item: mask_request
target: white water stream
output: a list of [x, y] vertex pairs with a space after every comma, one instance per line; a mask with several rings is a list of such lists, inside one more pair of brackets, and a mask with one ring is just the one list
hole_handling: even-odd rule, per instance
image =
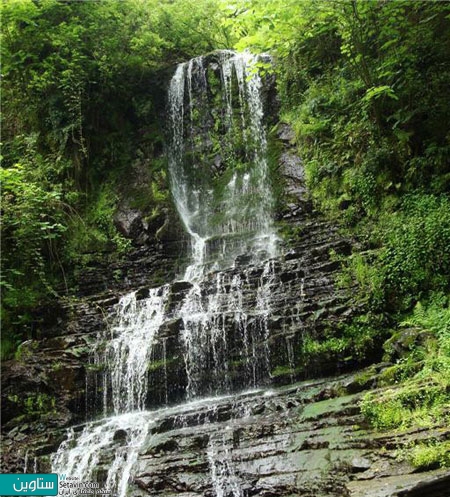
[[[272, 288], [278, 284], [272, 259], [277, 253], [277, 237], [272, 218], [273, 201], [267, 159], [267, 142], [263, 123], [262, 82], [255, 68], [256, 58], [249, 53], [239, 54], [224, 50], [217, 55], [214, 72], [219, 81], [221, 97], [222, 134], [218, 158], [222, 172], [215, 177], [202, 174], [201, 152], [213, 141], [206, 131], [200, 134], [198, 129], [205, 129], [212, 110], [207, 108], [206, 98], [212, 66], [199, 57], [178, 66], [171, 81], [168, 94], [169, 142], [167, 151], [172, 194], [180, 216], [191, 240], [191, 257], [182, 279], [192, 284], [181, 300], [169, 313], [170, 285], [149, 290], [149, 296], [139, 300], [135, 293], [126, 294], [116, 307], [112, 325], [99, 335], [93, 356], [96, 366], [105, 368], [102, 387], [104, 416], [115, 414], [100, 421], [87, 423], [81, 431], [71, 430], [52, 460], [53, 472], [74, 476], [86, 481], [98, 481], [120, 497], [124, 497], [141, 446], [149, 434], [149, 430], [157, 415], [145, 410], [153, 402], [148, 397], [148, 369], [161, 327], [170, 320], [182, 319], [181, 337], [187, 382], [186, 401], [205, 395], [216, 395], [231, 391], [229, 339], [226, 328], [232, 323], [241, 339], [240, 355], [233, 360], [242, 362], [246, 387], [256, 387], [269, 376], [270, 362], [267, 342]], [[212, 486], [217, 497], [240, 497], [239, 480], [233, 466], [232, 449], [224, 433], [222, 438], [211, 440], [207, 450]], [[261, 268], [257, 288], [251, 288], [248, 266]], [[247, 257], [244, 269], [231, 271], [239, 257]], [[164, 365], [166, 369], [166, 339], [163, 337]], [[233, 148], [240, 143], [241, 155], [237, 156]]]
[[[188, 281], [200, 281], [207, 270], [220, 270], [232, 266], [239, 255], [250, 254], [254, 261], [274, 257], [277, 253], [277, 237], [272, 218], [273, 198], [269, 177], [266, 134], [263, 122], [263, 105], [261, 95], [262, 81], [254, 67], [258, 59], [250, 53], [237, 54], [224, 50], [219, 56], [220, 62], [219, 70], [222, 87], [223, 123], [224, 129], [220, 149], [222, 168], [229, 170], [231, 177], [221, 188], [214, 186], [212, 170], [203, 175], [200, 182], [193, 172], [202, 166], [197, 162], [205, 158], [191, 150], [193, 141], [209, 141], [213, 139], [204, 130], [206, 120], [211, 117], [203, 110], [204, 97], [208, 92], [208, 73], [212, 68], [205, 67], [203, 58], [199, 57], [178, 66], [169, 88], [169, 118], [171, 125], [170, 145], [168, 150], [169, 168], [173, 197], [184, 225], [191, 238], [191, 261], [183, 278]], [[238, 144], [244, 149], [239, 157], [228, 148]], [[190, 152], [194, 158], [190, 161], [186, 161], [186, 152]], [[201, 116], [194, 120], [194, 114]], [[195, 132], [195, 126], [201, 129]], [[237, 113], [238, 119], [232, 118]], [[234, 85], [238, 90], [233, 92]]]

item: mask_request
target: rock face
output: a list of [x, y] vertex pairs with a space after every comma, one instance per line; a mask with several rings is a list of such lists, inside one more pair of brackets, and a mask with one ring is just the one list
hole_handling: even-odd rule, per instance
[[[437, 471], [426, 476], [418, 475], [410, 465], [396, 460], [396, 451], [426, 438], [431, 433], [420, 430], [400, 434], [380, 435], [365, 429], [358, 405], [361, 394], [345, 394], [345, 385], [351, 383], [351, 377], [341, 377], [332, 379], [315, 380], [280, 389], [259, 391], [191, 404], [164, 414], [155, 413], [156, 419], [139, 456], [131, 494], [137, 496], [156, 495], [209, 496], [221, 495], [244, 496], [327, 496], [378, 497], [418, 495], [420, 487], [426, 496], [444, 496], [450, 477], [450, 471]], [[431, 432], [444, 440], [450, 433], [449, 427], [437, 427]]]
[[[303, 378], [315, 378], [355, 367], [355, 363], [335, 362], [302, 363], [301, 344], [306, 334], [320, 338], [324, 329], [348, 319], [354, 312], [348, 290], [336, 289], [335, 276], [339, 266], [329, 258], [330, 249], [347, 254], [351, 246], [338, 235], [337, 230], [314, 212], [304, 192], [301, 173], [295, 178], [288, 167], [285, 177], [288, 188], [293, 188], [302, 195], [280, 215], [302, 234], [285, 242], [284, 256], [274, 262], [273, 303], [268, 341], [270, 368], [269, 380], [272, 385], [248, 394], [229, 395], [214, 401], [193, 401], [187, 405], [156, 411], [138, 458], [130, 495], [235, 496], [275, 496], [279, 495], [375, 497], [428, 495], [444, 497], [450, 474], [444, 471], [417, 474], [407, 463], [396, 461], [397, 451], [433, 437], [444, 439], [450, 436], [449, 427], [390, 434], [373, 433], [365, 427], [358, 405], [363, 389], [377, 382], [365, 381], [363, 385], [351, 376], [294, 383]], [[82, 422], [103, 408], [93, 384], [101, 378], [90, 358], [97, 334], [105, 327], [105, 316], [113, 316], [120, 295], [132, 288], [141, 288], [136, 298], [144, 298], [150, 287], [158, 285], [164, 271], [181, 272], [179, 254], [183, 248], [182, 244], [136, 249], [126, 263], [110, 267], [90, 268], [83, 279], [77, 300], [61, 302], [60, 308], [55, 310], [51, 326], [38, 330], [38, 338], [21, 345], [18, 360], [3, 364], [3, 470], [15, 472], [50, 469], [48, 457], [66, 437], [65, 427]], [[183, 402], [187, 380], [181, 349], [179, 320], [168, 320], [155, 346], [149, 378], [149, 405]], [[229, 326], [229, 355], [234, 358], [231, 390], [239, 390], [245, 379], [245, 371], [238, 360], [239, 340], [235, 327]], [[192, 288], [192, 283], [179, 281], [171, 285], [168, 313]], [[247, 271], [249, 293], [261, 278], [262, 268], [238, 267], [228, 271], [230, 281], [238, 272]], [[114, 435], [115, 445], [127, 438], [127, 430], [118, 430]], [[163, 342], [167, 349], [165, 371], [161, 358]], [[291, 156], [287, 164], [300, 164], [299, 159]], [[110, 274], [119, 271], [122, 277], [109, 279]], [[205, 281], [204, 292], [213, 291]], [[286, 142], [285, 154], [292, 154]]]
[[[254, 361], [251, 365], [242, 360], [242, 331], [231, 316], [224, 319], [225, 340], [227, 344], [226, 363], [228, 370], [225, 378], [219, 360], [216, 377], [211, 378], [208, 357], [197, 379], [200, 395], [216, 392], [227, 382], [227, 391], [238, 391], [261, 381], [276, 384], [288, 384], [299, 379], [323, 375], [355, 366], [343, 363], [305, 363], [301, 345], [305, 336], [319, 337], [324, 328], [347, 319], [357, 310], [351, 308], [348, 291], [336, 288], [334, 281], [339, 264], [330, 260], [330, 250], [347, 253], [351, 246], [337, 234], [337, 230], [312, 212], [309, 202], [303, 195], [302, 175], [294, 177], [292, 170], [286, 167], [285, 181], [301, 195], [295, 204], [280, 215], [300, 233], [296, 238], [285, 241], [284, 256], [271, 262], [271, 273], [264, 275], [264, 266], [237, 266], [224, 272], [221, 290], [225, 296], [230, 295], [230, 284], [239, 276], [243, 282], [242, 297], [247, 308], [256, 307], [257, 289], [263, 279], [272, 297], [270, 315], [264, 329], [249, 314], [248, 335], [254, 337]], [[23, 434], [33, 434], [39, 425], [43, 432], [50, 426], [58, 428], [81, 422], [102, 412], [101, 367], [92, 363], [92, 352], [98, 334], [110, 324], [116, 314], [115, 307], [121, 295], [132, 289], [137, 290], [136, 299], [144, 298], [149, 288], [157, 286], [182, 270], [182, 254], [186, 249], [185, 242], [171, 241], [132, 250], [125, 263], [103, 264], [86, 269], [80, 280], [77, 295], [70, 299], [62, 300], [51, 321], [44, 322], [36, 331], [37, 338], [21, 345], [17, 360], [3, 364], [3, 427], [7, 435], [26, 419], [28, 427]], [[147, 407], [183, 401], [186, 394], [187, 377], [182, 339], [182, 322], [170, 316], [193, 286], [189, 283], [179, 281], [171, 285], [166, 311], [169, 316], [154, 345], [149, 369]], [[11, 436], [11, 451], [4, 455], [11, 471], [20, 470], [23, 466], [28, 439], [23, 438], [23, 447], [14, 432]], [[201, 295], [210, 295], [217, 291], [217, 281], [213, 275], [201, 284]], [[44, 453], [55, 447], [43, 436], [36, 439], [37, 448], [29, 453]], [[285, 154], [291, 154], [287, 143]]]
[[[274, 140], [280, 152], [277, 167], [286, 197], [278, 213], [279, 230], [286, 232], [275, 258], [258, 258], [242, 253], [228, 269], [210, 272], [201, 280], [181, 281], [186, 265], [187, 242], [169, 211], [162, 211], [151, 221], [125, 198], [115, 219], [118, 229], [136, 244], [123, 262], [110, 263], [106, 260], [85, 268], [73, 295], [60, 301], [57, 308], [45, 312], [34, 330], [34, 338], [20, 345], [16, 359], [2, 364], [3, 472], [50, 471], [50, 457], [67, 437], [66, 428], [77, 424], [73, 437], [92, 434], [90, 449], [110, 443], [90, 475], [104, 484], [109, 482], [108, 468], [115, 468], [127, 483], [130, 462], [137, 460], [130, 481], [129, 495], [230, 497], [263, 496], [392, 496], [441, 495], [450, 477], [445, 471], [418, 476], [407, 463], [396, 461], [396, 450], [430, 437], [450, 437], [448, 426], [399, 434], [375, 434], [365, 427], [358, 405], [363, 391], [377, 381], [358, 382], [349, 372], [364, 365], [338, 352], [313, 354], [308, 346], [339, 335], [342, 325], [364, 310], [353, 304], [352, 289], [336, 285], [340, 264], [333, 255], [350, 254], [352, 242], [339, 235], [337, 228], [314, 211], [306, 189], [301, 159], [295, 154], [290, 128], [281, 124]], [[149, 351], [140, 357], [144, 373], [134, 383], [146, 386], [136, 405], [123, 401], [133, 382], [118, 385], [107, 344], [129, 325], [129, 316], [121, 312], [129, 306], [149, 312], [153, 321], [162, 318], [156, 330], [146, 319], [137, 320], [137, 330], [142, 323], [149, 337], [139, 345]], [[204, 126], [217, 123], [220, 118], [212, 112], [195, 117], [200, 140], [193, 144], [193, 156], [204, 154], [209, 142]], [[95, 438], [95, 428], [103, 422], [81, 425], [123, 405], [146, 410], [103, 425]], [[262, 90], [268, 122], [276, 122], [277, 101], [271, 75]], [[218, 86], [220, 56], [212, 53], [194, 66], [203, 74], [202, 64], [208, 64], [208, 76]], [[225, 152], [216, 154], [200, 165], [211, 169], [218, 180], [226, 176]], [[119, 373], [128, 372], [131, 343], [122, 343], [125, 360], [119, 364]], [[217, 125], [217, 150], [227, 150], [222, 140], [226, 133]], [[212, 85], [208, 98], [221, 98]], [[368, 362], [375, 362], [379, 357], [367, 355]], [[202, 309], [202, 319], [196, 320], [197, 309]], [[211, 251], [218, 251], [213, 237]], [[134, 443], [133, 451], [121, 452]], [[202, 345], [194, 348], [192, 337]], [[216, 399], [197, 400], [222, 394]], [[245, 158], [244, 148], [236, 154]]]
[[2, 362], [2, 432], [3, 436], [2, 471], [23, 472], [26, 459], [31, 472], [34, 456], [47, 455], [54, 451], [65, 437], [65, 427], [86, 421], [89, 398], [86, 394], [86, 378], [93, 367], [91, 357], [97, 333], [108, 326], [106, 317], [117, 303], [120, 295], [138, 287], [145, 288], [161, 283], [163, 276], [177, 273], [180, 255], [185, 248], [182, 242], [168, 242], [138, 248], [131, 251], [125, 262], [112, 264], [107, 261], [86, 268], [80, 279], [77, 291], [73, 296], [61, 299], [57, 307], [46, 311], [41, 317], [37, 317], [34, 334], [35, 338], [21, 344], [14, 360]]
[[[357, 365], [354, 358], [320, 355], [313, 357], [306, 351], [305, 343], [308, 339], [321, 340], [322, 336], [346, 322], [360, 310], [351, 303], [351, 289], [336, 288], [335, 278], [341, 264], [331, 259], [330, 254], [348, 254], [351, 249], [350, 243], [339, 235], [337, 230], [313, 211], [306, 195], [301, 163], [286, 144], [280, 163], [283, 170], [287, 189], [293, 201], [280, 216], [294, 236], [283, 243], [280, 257], [262, 263], [237, 260], [235, 267], [211, 273], [194, 288], [192, 282], [176, 281], [168, 285], [167, 297], [164, 303], [164, 320], [156, 335], [152, 337], [152, 346], [145, 407], [150, 408], [184, 401], [190, 387], [194, 397], [237, 391], [263, 384], [279, 385], [292, 383], [301, 379], [327, 375], [352, 369]], [[89, 417], [103, 411], [105, 405], [111, 405], [111, 390], [105, 393], [104, 370], [101, 359], [87, 374]], [[189, 326], [199, 326], [185, 314], [197, 312], [200, 301], [202, 314], [199, 332], [205, 335], [201, 348], [194, 351], [195, 358], [191, 360], [186, 349], [186, 332]], [[112, 305], [118, 300], [110, 300], [102, 309], [113, 330], [119, 313]], [[148, 304], [148, 292], [144, 289], [136, 294], [136, 306]], [[221, 333], [208, 335], [210, 328], [219, 329]], [[191, 312], [188, 303], [195, 304]]]

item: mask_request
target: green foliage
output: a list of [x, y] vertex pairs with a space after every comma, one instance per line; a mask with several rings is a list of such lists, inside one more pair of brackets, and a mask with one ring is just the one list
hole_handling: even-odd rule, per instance
[[340, 279], [341, 286], [349, 286], [356, 281], [360, 287], [357, 298], [376, 312], [396, 312], [410, 309], [416, 301], [433, 291], [448, 291], [450, 278], [450, 201], [448, 196], [417, 193], [406, 195], [396, 203], [395, 209], [385, 207], [376, 220], [369, 220], [359, 224], [358, 232], [365, 244], [374, 248], [353, 254], [343, 261], [345, 268]]
[[34, 394], [31, 394], [26, 397], [23, 402], [24, 406], [24, 412], [30, 416], [39, 416], [51, 412], [55, 412], [55, 408], [56, 404], [55, 398], [44, 393], [38, 393]]
[[415, 195], [404, 197], [401, 208], [395, 215], [390, 216], [389, 223], [385, 230], [383, 248], [379, 258], [387, 301], [396, 303], [401, 297], [407, 306], [413, 298], [420, 298], [424, 293], [433, 289], [444, 291], [448, 289], [450, 270], [450, 200], [447, 196]]
[[373, 362], [381, 356], [380, 350], [383, 340], [386, 336], [386, 332], [380, 331], [381, 327], [380, 318], [369, 313], [355, 318], [351, 321], [347, 323], [342, 323], [336, 326], [332, 326], [320, 333], [320, 337], [305, 336], [302, 345], [301, 353], [302, 357], [302, 364], [307, 371], [309, 364], [321, 364], [325, 365], [329, 363], [335, 364], [338, 363], [343, 367], [346, 365], [365, 364], [369, 362]]
[[[413, 425], [426, 426], [448, 422], [450, 402], [450, 313], [449, 298], [437, 293], [426, 306], [418, 303], [410, 316], [400, 324], [404, 327], [414, 327], [416, 336], [420, 334], [426, 337], [419, 345], [413, 341], [404, 356], [382, 376], [382, 382], [398, 386], [379, 392], [366, 394], [361, 404], [361, 409], [368, 422], [378, 429], [406, 428]], [[394, 350], [388, 341], [387, 351], [393, 356]]]
[[408, 458], [412, 465], [419, 470], [426, 470], [435, 469], [439, 467], [450, 467], [450, 442], [448, 441], [441, 442], [431, 441], [431, 442], [420, 444], [414, 447], [408, 454]]
[[357, 283], [358, 287], [358, 291], [354, 299], [366, 305], [373, 303], [379, 304], [383, 298], [383, 287], [382, 276], [378, 266], [374, 264], [378, 254], [373, 252], [357, 252], [347, 258], [343, 257], [339, 258], [346, 265], [340, 274], [338, 283], [342, 287], [347, 288]]
[[[163, 107], [166, 78], [165, 71], [179, 61], [227, 44], [228, 28], [220, 24], [223, 14], [213, 0], [201, 0], [195, 4], [182, 0], [175, 1], [107, 0], [100, 2], [64, 2], [56, 0], [13, 0], [1, 3], [2, 27], [2, 133], [3, 137], [2, 190], [2, 355], [10, 357], [17, 342], [30, 336], [35, 309], [56, 295], [56, 289], [68, 290], [73, 275], [93, 258], [106, 252], [119, 254], [127, 251], [129, 244], [114, 228], [113, 219], [120, 187], [137, 157], [156, 155], [155, 151], [161, 148], [160, 114]], [[158, 215], [167, 201], [168, 192], [162, 169], [158, 168], [151, 175], [150, 193], [145, 211], [154, 216]]]
[[450, 302], [449, 297], [442, 294], [434, 294], [429, 303], [425, 306], [418, 302], [415, 307], [412, 314], [399, 324], [402, 327], [410, 327], [421, 333], [427, 338], [422, 347], [411, 347], [411, 354], [406, 359], [404, 369], [408, 372], [407, 362], [412, 358], [416, 364], [418, 363], [422, 366], [419, 372], [414, 375], [418, 378], [428, 378], [435, 374], [440, 375], [450, 383]]
[[278, 366], [272, 371], [271, 372], [271, 377], [275, 377], [274, 378], [292, 375], [295, 373], [295, 370], [289, 366]]
[[274, 51], [278, 57], [278, 72], [285, 119], [293, 125], [306, 169], [307, 180], [316, 201], [352, 226], [366, 216], [377, 217], [385, 196], [424, 188], [433, 193], [448, 192], [450, 175], [449, 164], [449, 106], [448, 89], [444, 83], [450, 76], [449, 51], [450, 6], [444, 2], [410, 2], [403, 0], [392, 2], [370, 2], [355, 0], [340, 2], [313, 1], [283, 2], [244, 0], [237, 3], [234, 15], [228, 22], [239, 39], [237, 47]]
[[[20, 343], [20, 338], [15, 333], [11, 332], [2, 332], [1, 346], [1, 350], [0, 361], [4, 361], [13, 357], [16, 350]], [[2, 314], [4, 317], [5, 311], [2, 307]]]
[[67, 249], [69, 257], [71, 261], [87, 261], [83, 254], [90, 254], [101, 253], [104, 251], [114, 251], [120, 254], [126, 251], [130, 246], [130, 242], [122, 237], [115, 228], [113, 222], [117, 201], [117, 196], [112, 185], [105, 182], [100, 189], [88, 203], [88, 208], [82, 218], [75, 218], [68, 228], [71, 230]]
[[[0, 178], [2, 185], [2, 271], [0, 282], [2, 297], [2, 358], [6, 359], [13, 354], [15, 345], [29, 334], [30, 310], [54, 294], [53, 276], [57, 271], [62, 279], [64, 275], [60, 254], [61, 246], [67, 230], [67, 222], [71, 215], [71, 210], [67, 203], [71, 196], [71, 191], [64, 191], [64, 185], [54, 181], [51, 158], [45, 158], [36, 152], [33, 141], [25, 143], [18, 137], [15, 143], [22, 143], [23, 147], [21, 162], [0, 170]], [[66, 164], [58, 164], [63, 170]]]
[[[375, 353], [387, 324], [392, 325], [398, 313], [410, 311], [418, 301], [437, 291], [448, 293], [450, 277], [450, 158], [449, 97], [450, 6], [445, 2], [301, 1], [241, 0], [231, 3], [220, 0], [174, 0], [78, 2], [12, 0], [2, 3], [3, 148], [2, 191], [2, 273], [3, 355], [10, 357], [16, 343], [30, 334], [33, 311], [55, 294], [57, 288], [70, 286], [71, 276], [100, 253], [126, 253], [130, 244], [116, 232], [112, 222], [123, 178], [129, 176], [131, 165], [161, 148], [162, 136], [159, 120], [163, 107], [167, 70], [177, 62], [217, 48], [250, 48], [256, 52], [269, 51], [275, 56], [283, 118], [292, 125], [305, 167], [307, 181], [315, 203], [343, 223], [350, 235], [359, 238], [364, 250], [345, 261], [341, 282], [345, 286], [359, 285], [358, 299], [371, 313], [315, 341], [305, 342], [304, 353], [314, 357], [330, 355], [361, 360]], [[159, 217], [169, 201], [163, 162], [155, 162], [149, 173], [148, 193], [137, 192], [134, 202], [151, 220]], [[228, 150], [213, 136], [214, 151], [238, 168], [247, 167], [240, 154], [246, 137], [237, 134], [234, 150]], [[274, 173], [279, 152], [269, 139], [270, 167]], [[405, 379], [407, 368], [400, 364], [392, 377]], [[207, 169], [214, 157], [199, 157]], [[447, 348], [440, 339], [435, 342], [438, 352]], [[269, 68], [259, 65], [263, 77]], [[219, 128], [218, 115], [212, 117]], [[421, 353], [414, 343], [415, 355]]]
[[8, 400], [13, 403], [18, 405], [25, 414], [25, 418], [33, 418], [52, 413], [56, 413], [55, 406], [56, 408], [56, 400], [54, 397], [47, 394], [34, 392], [35, 393], [29, 393], [23, 397], [19, 397], [18, 395], [8, 395]]
[[[40, 278], [45, 279], [42, 269], [44, 264], [44, 249], [52, 256], [54, 242], [62, 237], [66, 229], [64, 215], [63, 194], [59, 188], [50, 189], [47, 185], [43, 185], [42, 180], [35, 173], [39, 168], [41, 159], [37, 157], [35, 161], [31, 161], [23, 165], [18, 163], [10, 168], [0, 170], [1, 174], [4, 216], [3, 215], [5, 244], [10, 244], [14, 252], [19, 251], [24, 271], [31, 268]], [[3, 282], [5, 286], [10, 286], [8, 282]]]
[[377, 429], [382, 430], [399, 428], [404, 429], [414, 426], [429, 427], [441, 422], [445, 423], [448, 417], [448, 395], [442, 392], [442, 385], [430, 382], [422, 385], [415, 382], [397, 389], [389, 389], [376, 396], [372, 393], [367, 393], [361, 403], [361, 411], [369, 423]]

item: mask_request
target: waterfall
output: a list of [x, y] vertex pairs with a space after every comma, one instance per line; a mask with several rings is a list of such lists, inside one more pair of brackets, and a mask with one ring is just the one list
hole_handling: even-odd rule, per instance
[[160, 288], [150, 289], [148, 298], [137, 301], [135, 292], [123, 296], [116, 308], [116, 313], [111, 330], [106, 329], [100, 336], [95, 355], [95, 362], [98, 366], [103, 364], [107, 366], [107, 371], [104, 376], [103, 389], [103, 400], [104, 414], [108, 412], [109, 401], [112, 403], [113, 409], [116, 414], [144, 409], [147, 392], [148, 381], [147, 368], [156, 335], [165, 317], [165, 307], [170, 286], [166, 285]]
[[232, 443], [229, 439], [229, 435], [226, 430], [217, 440], [211, 438], [207, 453], [211, 476], [212, 484], [216, 497], [243, 497], [243, 493], [241, 489], [239, 480], [236, 474], [231, 451]]
[[[210, 395], [230, 390], [230, 347], [238, 348], [239, 357], [234, 351], [234, 361], [244, 361], [242, 373], [246, 387], [255, 387], [263, 383], [269, 376], [268, 323], [271, 295], [274, 287], [279, 284], [272, 260], [265, 262], [262, 274], [256, 283], [256, 288], [252, 288], [247, 270], [236, 273], [217, 272], [211, 276], [206, 296], [199, 285], [194, 284], [184, 300], [179, 313], [183, 323], [183, 334], [185, 366], [188, 380], [187, 391], [187, 399], [195, 398], [199, 395]], [[229, 342], [229, 327], [235, 329], [235, 335], [240, 338], [239, 347]], [[250, 305], [246, 299], [250, 295], [255, 305]]]
[[[168, 158], [173, 197], [184, 225], [191, 238], [191, 262], [185, 271], [184, 280], [198, 281], [207, 270], [220, 270], [231, 266], [240, 255], [250, 254], [253, 261], [275, 256], [277, 251], [277, 238], [272, 219], [273, 197], [269, 177], [266, 134], [263, 122], [263, 108], [261, 96], [261, 79], [255, 69], [257, 58], [249, 53], [238, 54], [228, 51], [219, 52], [215, 66], [206, 67], [201, 56], [178, 66], [169, 88], [168, 108], [170, 127]], [[209, 94], [218, 86], [220, 90], [221, 100], [214, 100]]]
[[[161, 330], [170, 323], [181, 323], [178, 342], [184, 362], [185, 401], [263, 385], [270, 376], [269, 324], [272, 292], [279, 284], [273, 259], [277, 254], [278, 239], [273, 222], [273, 198], [267, 156], [267, 141], [263, 119], [262, 82], [256, 67], [258, 58], [248, 53], [240, 54], [223, 50], [205, 58], [198, 57], [178, 66], [170, 83], [168, 94], [168, 167], [173, 198], [190, 240], [190, 261], [178, 283], [188, 282], [178, 301], [172, 297], [175, 283], [149, 289], [147, 296], [133, 292], [124, 296], [115, 307], [108, 326], [99, 334], [93, 353], [93, 362], [101, 377], [99, 393], [102, 399], [104, 420], [88, 422], [82, 429], [72, 430], [52, 460], [52, 471], [75, 476], [84, 481], [96, 481], [121, 497], [125, 496], [140, 448], [151, 432], [150, 428], [157, 415], [146, 410], [156, 404], [149, 391], [150, 363], [159, 349], [164, 389], [163, 402], [171, 402], [168, 366], [171, 343]], [[225, 433], [222, 439], [210, 440], [206, 453], [210, 470], [212, 487], [217, 497], [240, 497], [239, 478], [234, 469], [232, 447]]]
[[[243, 255], [249, 256], [246, 262], [250, 264], [275, 256], [277, 252], [277, 238], [272, 219], [273, 199], [268, 170], [266, 133], [263, 123], [263, 109], [261, 95], [261, 79], [255, 69], [257, 58], [248, 53], [238, 54], [228, 51], [219, 52], [214, 71], [199, 57], [178, 66], [169, 88], [169, 113], [171, 126], [168, 157], [173, 196], [180, 216], [191, 238], [191, 261], [185, 272], [183, 279], [191, 281], [193, 286], [180, 309], [183, 325], [184, 355], [188, 379], [187, 398], [213, 393], [200, 388], [207, 373], [219, 392], [229, 389], [227, 337], [225, 322], [230, 312], [234, 312], [234, 318], [243, 335], [247, 366], [255, 386], [260, 378], [257, 372], [257, 340], [267, 339], [268, 298], [263, 298], [274, 281], [264, 281], [258, 291], [254, 331], [264, 329], [264, 336], [258, 338], [254, 332], [252, 341], [253, 354], [249, 356], [248, 313], [242, 302], [242, 281], [238, 281], [239, 275], [228, 276], [220, 272], [215, 274], [212, 288], [206, 299], [202, 298], [201, 281], [207, 271], [219, 271], [231, 266]], [[220, 116], [222, 129], [217, 137], [206, 124], [209, 120], [217, 123], [211, 114], [212, 102], [206, 102], [211, 91], [207, 81], [217, 76], [217, 85], [221, 87], [221, 100], [215, 102], [215, 113]], [[219, 171], [213, 173], [217, 157], [222, 163]], [[210, 151], [212, 144], [214, 159], [205, 152], [205, 148]], [[269, 355], [265, 350], [265, 364]]]
[[88, 423], [81, 432], [76, 434], [74, 430], [70, 430], [67, 440], [60, 446], [52, 461], [52, 471], [70, 476], [81, 482], [97, 482], [112, 493], [116, 493], [120, 497], [125, 497], [131, 470], [136, 459], [140, 448], [151, 425], [152, 420], [148, 413], [137, 412], [124, 414], [97, 422]]

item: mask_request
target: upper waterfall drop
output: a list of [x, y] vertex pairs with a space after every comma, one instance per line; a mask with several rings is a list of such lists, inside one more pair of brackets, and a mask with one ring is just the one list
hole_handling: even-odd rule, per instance
[[170, 83], [168, 97], [169, 130], [168, 159], [173, 197], [181, 218], [191, 238], [191, 261], [184, 274], [184, 279], [197, 282], [208, 270], [220, 270], [232, 266], [239, 255], [250, 254], [253, 261], [261, 261], [277, 255], [277, 236], [273, 221], [273, 197], [269, 174], [266, 133], [263, 118], [262, 81], [257, 68], [258, 57], [247, 52], [237, 53], [226, 50], [195, 58], [178, 66]]

